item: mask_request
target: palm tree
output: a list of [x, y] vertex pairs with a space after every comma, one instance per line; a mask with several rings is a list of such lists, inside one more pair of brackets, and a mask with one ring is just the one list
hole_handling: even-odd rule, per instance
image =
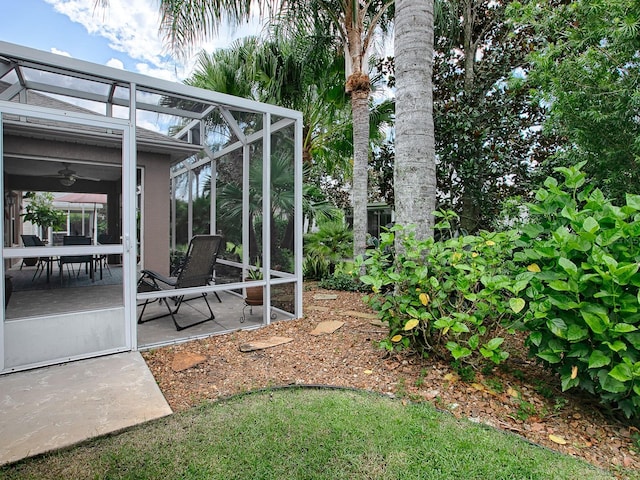
[[[321, 39], [307, 37], [292, 39], [277, 38], [263, 41], [255, 37], [246, 37], [235, 41], [228, 49], [220, 49], [210, 53], [203, 51], [199, 54], [193, 75], [184, 82], [197, 87], [279, 105], [301, 111], [303, 115], [303, 159], [306, 164], [312, 163], [313, 151], [318, 151], [330, 141], [330, 151], [337, 153], [334, 157], [343, 159], [347, 156], [342, 145], [332, 142], [338, 132], [343, 133], [346, 125], [351, 125], [347, 114], [348, 99], [344, 93], [344, 60]], [[341, 166], [346, 166], [348, 161], [334, 162]]]
[[[330, 203], [319, 187], [309, 182], [309, 178], [332, 174], [345, 170], [349, 165], [350, 153], [345, 152], [345, 130], [352, 127], [348, 112], [348, 99], [344, 92], [344, 60], [321, 40], [308, 37], [295, 40], [278, 38], [262, 42], [255, 37], [245, 37], [234, 42], [229, 48], [200, 53], [194, 72], [185, 82], [190, 85], [236, 95], [242, 90], [244, 96], [260, 101], [277, 103], [303, 112], [303, 177], [307, 180], [303, 186], [303, 214], [311, 221], [315, 217], [326, 217], [331, 215], [335, 206]], [[241, 177], [241, 172], [227, 172], [232, 161], [219, 166], [217, 181], [223, 184], [233, 183], [232, 179]], [[204, 184], [205, 195], [211, 191], [210, 178]], [[383, 120], [389, 118], [384, 113], [373, 117]], [[290, 242], [293, 234], [292, 230], [286, 237]]]
[[[365, 249], [367, 225], [367, 169], [369, 154], [369, 100], [371, 88], [367, 68], [368, 52], [377, 28], [385, 25], [393, 0], [371, 0], [366, 2], [347, 0], [160, 0], [161, 27], [174, 51], [184, 53], [200, 41], [216, 33], [217, 28], [223, 20], [238, 24], [256, 14], [269, 20], [270, 24], [282, 28], [281, 32], [299, 31], [303, 29], [313, 29], [307, 34], [338, 40], [343, 47], [347, 69], [346, 91], [351, 97], [353, 128], [353, 157], [352, 198], [354, 222], [354, 255], [363, 254]], [[104, 5], [109, 0], [101, 0]]]
[[433, 214], [436, 204], [436, 173], [433, 116], [432, 76], [434, 18], [434, 0], [397, 0], [395, 12], [395, 29], [396, 125], [394, 184], [396, 223], [403, 225], [415, 224], [417, 238], [424, 238], [433, 234]]

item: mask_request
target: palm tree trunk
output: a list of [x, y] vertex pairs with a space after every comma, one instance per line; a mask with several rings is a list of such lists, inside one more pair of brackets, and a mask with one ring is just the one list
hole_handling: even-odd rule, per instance
[[415, 225], [417, 238], [423, 239], [433, 234], [433, 213], [436, 207], [436, 176], [432, 84], [434, 20], [433, 0], [396, 0], [395, 24], [396, 108], [396, 129], [394, 178], [396, 223], [402, 225]]
[[354, 154], [352, 188], [354, 258], [365, 253], [366, 245], [367, 222], [368, 178], [369, 136], [369, 112], [368, 103], [369, 91], [356, 90], [351, 93], [353, 132]]

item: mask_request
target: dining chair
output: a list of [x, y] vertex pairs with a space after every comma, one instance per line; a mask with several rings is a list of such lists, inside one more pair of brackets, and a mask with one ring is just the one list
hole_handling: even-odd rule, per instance
[[[94, 272], [93, 263], [94, 259], [92, 254], [88, 255], [70, 255], [60, 256], [59, 261], [59, 267], [61, 284], [63, 280], [64, 265], [67, 265], [67, 270], [69, 270], [68, 265], [71, 265], [71, 272], [75, 272], [72, 264], [80, 264], [76, 275], [79, 276], [82, 264], [85, 264], [85, 271], [89, 274], [91, 279], [93, 280]], [[67, 246], [70, 245], [92, 245], [91, 237], [79, 236], [65, 236], [63, 239], [63, 245]]]

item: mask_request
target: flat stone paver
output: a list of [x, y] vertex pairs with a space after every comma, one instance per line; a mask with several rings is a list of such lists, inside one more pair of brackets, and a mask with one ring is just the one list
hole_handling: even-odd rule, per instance
[[264, 349], [288, 343], [294, 340], [292, 339], [294, 338], [286, 337], [273, 336], [269, 338], [262, 340], [258, 340], [248, 343], [241, 345], [239, 348], [241, 352], [249, 352], [257, 350]]
[[343, 326], [346, 322], [336, 321], [323, 321], [318, 324], [310, 333], [312, 335], [317, 336], [325, 334], [330, 334], [334, 332]]
[[315, 294], [313, 297], [314, 300], [336, 300], [338, 297], [338, 295], [336, 294]]
[[173, 371], [178, 372], [186, 370], [195, 366], [205, 361], [207, 357], [203, 355], [192, 353], [194, 352], [178, 352], [174, 357], [172, 361], [171, 367]]

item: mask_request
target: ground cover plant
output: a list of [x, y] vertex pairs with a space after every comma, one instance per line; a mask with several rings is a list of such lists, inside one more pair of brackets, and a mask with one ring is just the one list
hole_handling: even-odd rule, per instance
[[532, 479], [602, 479], [614, 477], [581, 461], [529, 443], [516, 436], [458, 419], [425, 403], [415, 404], [391, 400], [381, 395], [356, 391], [295, 389], [265, 391], [233, 397], [226, 401], [206, 403], [181, 413], [142, 425], [116, 435], [99, 438], [73, 448], [0, 468], [0, 479], [45, 479], [126, 478], [149, 479], [170, 478], [193, 479], [301, 478], [326, 479], [487, 479], [527, 478]]

